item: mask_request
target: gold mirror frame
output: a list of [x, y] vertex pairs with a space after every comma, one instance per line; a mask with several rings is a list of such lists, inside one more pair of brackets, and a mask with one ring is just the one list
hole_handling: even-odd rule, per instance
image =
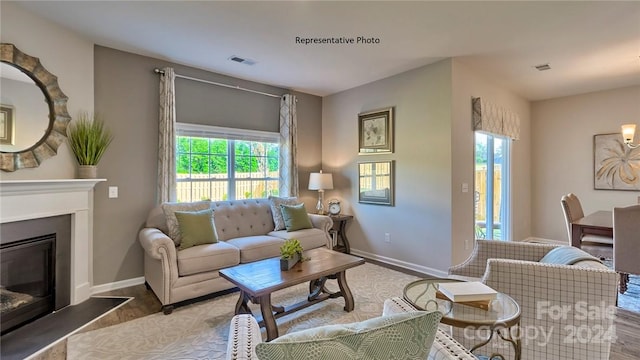
[[66, 140], [66, 130], [71, 118], [68, 113], [67, 108], [68, 97], [59, 88], [57, 77], [43, 67], [38, 58], [30, 56], [22, 52], [11, 43], [0, 43], [0, 61], [7, 63], [19, 69], [33, 80], [43, 93], [47, 101], [49, 109], [49, 124], [44, 136], [37, 142], [27, 149], [15, 152], [0, 152], [0, 170], [11, 172], [24, 168], [36, 168], [45, 160], [56, 155], [59, 145]]

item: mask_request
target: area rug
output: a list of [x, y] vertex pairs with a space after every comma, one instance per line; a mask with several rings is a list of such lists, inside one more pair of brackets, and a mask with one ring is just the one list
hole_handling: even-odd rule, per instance
[[[109, 327], [75, 335], [69, 338], [67, 344], [67, 359], [225, 359], [229, 325], [239, 293], [233, 293], [199, 303], [177, 308], [169, 316], [159, 313]], [[355, 298], [355, 311], [345, 313], [343, 298], [331, 299], [278, 319], [277, 323], [280, 335], [327, 324], [356, 322], [382, 315], [383, 300], [395, 296], [402, 296], [404, 285], [419, 278], [372, 264], [366, 264], [347, 270], [347, 281]], [[287, 305], [293, 304], [305, 298], [309, 285], [305, 283], [274, 293], [272, 297], [272, 303]], [[329, 280], [327, 286], [331, 291], [338, 291], [336, 280]], [[259, 314], [259, 307], [251, 306], [254, 312]]]

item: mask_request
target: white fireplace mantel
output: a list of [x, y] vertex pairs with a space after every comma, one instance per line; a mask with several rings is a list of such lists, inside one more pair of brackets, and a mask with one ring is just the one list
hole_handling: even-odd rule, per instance
[[107, 179], [56, 179], [52, 180], [22, 180], [0, 181], [0, 223], [5, 223], [54, 216], [70, 214], [72, 218], [71, 241], [71, 305], [80, 303], [89, 298], [91, 293], [92, 272], [93, 210], [93, 189], [97, 183], [105, 181]]

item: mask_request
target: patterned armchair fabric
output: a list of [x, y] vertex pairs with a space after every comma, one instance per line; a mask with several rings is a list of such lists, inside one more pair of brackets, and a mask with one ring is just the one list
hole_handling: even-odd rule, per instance
[[[608, 359], [611, 341], [615, 333], [612, 323], [615, 309], [617, 274], [596, 261], [584, 261], [571, 265], [538, 263], [545, 253], [558, 246], [554, 245], [478, 240], [470, 258], [462, 264], [451, 268], [449, 274], [480, 277], [485, 284], [512, 297], [521, 306], [522, 359]], [[513, 358], [512, 349], [499, 339], [494, 339], [489, 346], [509, 358]], [[477, 342], [462, 330], [454, 329], [454, 337], [469, 349]]]
[[[245, 314], [234, 316], [231, 322], [227, 352], [227, 360], [257, 360], [255, 349], [258, 344], [262, 342], [260, 329], [256, 321], [251, 315]], [[450, 336], [440, 329], [437, 329], [436, 336], [427, 359], [436, 360], [454, 359], [467, 360], [475, 360], [477, 358]], [[399, 298], [393, 298], [385, 300], [384, 307], [383, 316], [407, 312], [417, 311], [410, 304]]]

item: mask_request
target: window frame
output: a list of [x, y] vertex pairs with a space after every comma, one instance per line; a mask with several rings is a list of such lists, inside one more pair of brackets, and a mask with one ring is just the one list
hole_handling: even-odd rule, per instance
[[[227, 190], [227, 199], [210, 199], [214, 201], [223, 200], [236, 200], [237, 184], [238, 180], [246, 180], [236, 178], [236, 170], [235, 166], [236, 154], [236, 141], [242, 141], [268, 143], [276, 144], [280, 152], [280, 134], [277, 132], [273, 132], [254, 130], [222, 127], [207, 125], [184, 123], [176, 123], [175, 130], [176, 143], [175, 147], [176, 155], [176, 187], [181, 183], [195, 183], [192, 173], [190, 168], [189, 177], [185, 179], [180, 179], [178, 172], [178, 155], [179, 137], [192, 137], [227, 140]], [[270, 181], [276, 181], [279, 189], [280, 176], [280, 160], [278, 155], [278, 176], [274, 177], [250, 178], [250, 180], [267, 182]], [[191, 189], [189, 200], [184, 200], [178, 199], [178, 201], [196, 201], [200, 199], [193, 199], [193, 186]], [[209, 148], [208, 161], [210, 161], [211, 156]], [[212, 190], [208, 193], [212, 196]], [[268, 155], [266, 158], [268, 165]]]

